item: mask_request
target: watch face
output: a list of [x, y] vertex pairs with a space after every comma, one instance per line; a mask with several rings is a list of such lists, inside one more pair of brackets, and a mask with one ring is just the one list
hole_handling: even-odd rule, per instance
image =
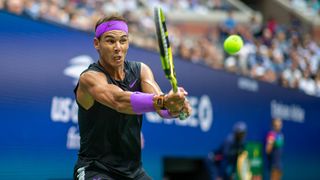
[[164, 107], [164, 97], [163, 96], [159, 96], [157, 97], [156, 95], [154, 102], [154, 106], [157, 106], [154, 108], [159, 109], [163, 109]]

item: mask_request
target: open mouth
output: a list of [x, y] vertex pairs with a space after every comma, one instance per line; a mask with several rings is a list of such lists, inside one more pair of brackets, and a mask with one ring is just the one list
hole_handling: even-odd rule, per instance
[[117, 61], [121, 60], [121, 56], [114, 56], [113, 59]]

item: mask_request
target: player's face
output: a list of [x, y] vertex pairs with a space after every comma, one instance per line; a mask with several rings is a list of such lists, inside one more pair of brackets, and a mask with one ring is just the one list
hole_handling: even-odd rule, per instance
[[95, 37], [94, 43], [95, 47], [98, 51], [100, 55], [102, 60], [108, 65], [112, 67], [118, 67], [123, 65], [127, 52], [129, 45], [128, 35], [124, 32], [119, 30], [112, 30], [114, 31], [109, 31], [103, 34], [100, 38], [100, 40], [96, 38]]
[[274, 123], [274, 128], [276, 131], [280, 131], [282, 128], [282, 121], [280, 120], [276, 120], [272, 123]]

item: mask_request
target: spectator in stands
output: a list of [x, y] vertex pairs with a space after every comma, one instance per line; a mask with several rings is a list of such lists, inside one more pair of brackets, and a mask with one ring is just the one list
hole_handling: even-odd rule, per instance
[[303, 71], [303, 75], [299, 81], [299, 85], [298, 85], [300, 90], [301, 90], [307, 94], [310, 95], [315, 95], [316, 93], [316, 86], [315, 82], [311, 77], [311, 72], [309, 64]]
[[269, 28], [264, 28], [262, 32], [262, 36], [261, 38], [262, 44], [268, 47], [270, 47], [272, 43], [273, 33], [271, 29], [271, 27]]
[[272, 44], [269, 50], [270, 52], [270, 56], [272, 63], [272, 68], [276, 74], [277, 77], [279, 77], [285, 68], [285, 57], [282, 50], [281, 49], [280, 45], [281, 45], [275, 38], [272, 42]]
[[178, 52], [181, 58], [183, 58], [185, 60], [190, 60], [190, 45], [184, 40], [180, 43], [179, 47]]
[[229, 10], [227, 16], [226, 20], [225, 20], [221, 26], [221, 27], [223, 38], [227, 36], [228, 35], [234, 34], [236, 33], [236, 29], [237, 23], [235, 19], [234, 18], [234, 14], [233, 10]]
[[6, 5], [5, 5], [8, 11], [18, 15], [21, 15], [23, 13], [24, 9], [24, 4], [23, 0], [7, 0], [6, 3]]
[[283, 167], [282, 160], [283, 149], [284, 141], [284, 136], [281, 130], [282, 130], [282, 120], [278, 118], [276, 118], [272, 120], [272, 128], [268, 133], [266, 139], [266, 144], [265, 149], [267, 156], [267, 161], [270, 179], [273, 180], [280, 180], [282, 177], [282, 171]]
[[249, 26], [251, 34], [255, 37], [256, 37], [260, 34], [258, 33], [261, 33], [261, 28], [262, 28], [260, 23], [258, 21], [256, 16], [254, 15], [252, 15], [249, 24], [250, 22], [250, 28]]
[[[67, 14], [64, 10], [60, 8], [60, 6], [57, 2], [53, 1], [52, 1], [44, 11], [46, 12], [44, 13], [42, 13], [41, 16], [43, 18], [49, 20], [53, 22], [56, 22], [62, 24], [66, 24], [68, 23], [70, 19], [69, 14]], [[82, 18], [81, 23], [87, 23], [88, 19], [86, 19]], [[82, 26], [78, 26], [77, 28], [86, 30], [87, 29], [80, 27]], [[78, 11], [78, 14], [83, 13], [84, 13], [82, 9], [81, 11]]]
[[254, 34], [250, 31], [247, 30], [250, 28], [245, 25], [239, 25], [237, 29], [238, 29], [239, 34], [241, 34], [244, 41], [244, 45], [241, 50], [238, 54], [239, 56], [239, 60], [238, 65], [239, 65], [238, 69], [240, 73], [241, 74], [247, 76], [251, 75], [250, 74], [249, 60], [250, 56], [253, 56], [256, 52], [257, 49], [254, 43], [255, 41]]
[[224, 66], [225, 70], [228, 72], [234, 73], [238, 73], [238, 60], [239, 56], [237, 55], [232, 55], [234, 56], [229, 56], [225, 59]]
[[316, 91], [316, 96], [319, 97], [320, 97], [320, 71], [319, 69], [315, 77]]
[[277, 22], [275, 18], [271, 16], [268, 20], [267, 23], [266, 27], [268, 27], [266, 28], [270, 30], [268, 31], [270, 31], [272, 35], [274, 35], [278, 27], [278, 26]]
[[25, 14], [33, 18], [34, 19], [38, 18], [39, 17], [40, 9], [40, 3], [37, 2], [33, 0], [28, 0], [30, 1], [25, 2], [25, 8], [24, 10]]
[[290, 58], [291, 62], [290, 63], [290, 67], [288, 67], [282, 72], [281, 77], [283, 81], [282, 84], [283, 85], [286, 87], [285, 85], [288, 85], [289, 88], [297, 88], [300, 80], [302, 76], [302, 74], [298, 66], [299, 66], [298, 63], [299, 60], [298, 59], [300, 58], [296, 51], [292, 51], [290, 54]]
[[[286, 34], [284, 30], [278, 30], [275, 35], [275, 38], [274, 38], [272, 43], [274, 44], [272, 45], [274, 50], [278, 50], [282, 55], [279, 56], [283, 56], [283, 62], [285, 59], [285, 57], [287, 57], [289, 53], [288, 54], [289, 50], [289, 42], [288, 42]], [[283, 70], [282, 68], [281, 71]]]
[[4, 9], [5, 7], [5, 0], [0, 0], [0, 10]]
[[200, 61], [204, 60], [202, 59], [203, 55], [202, 57], [203, 53], [203, 47], [202, 49], [199, 42], [196, 42], [191, 48], [190, 57], [191, 61], [195, 63], [200, 63]]

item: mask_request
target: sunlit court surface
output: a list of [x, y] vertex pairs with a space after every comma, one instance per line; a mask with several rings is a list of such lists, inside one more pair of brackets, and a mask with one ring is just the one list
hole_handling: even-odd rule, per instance
[[[0, 119], [2, 123], [0, 130], [0, 179], [27, 180], [113, 179], [196, 180], [220, 180], [319, 179], [320, 159], [320, 121], [320, 2], [315, 0], [202, 0], [160, 1], [156, 0], [80, 1], [55, 0], [49, 1], [0, 0]], [[100, 79], [85, 79], [78, 85], [80, 76], [92, 63], [106, 81], [101, 83]], [[115, 14], [122, 16], [127, 22], [107, 21], [104, 25], [95, 27], [98, 20]], [[124, 94], [115, 98], [120, 93]]]

